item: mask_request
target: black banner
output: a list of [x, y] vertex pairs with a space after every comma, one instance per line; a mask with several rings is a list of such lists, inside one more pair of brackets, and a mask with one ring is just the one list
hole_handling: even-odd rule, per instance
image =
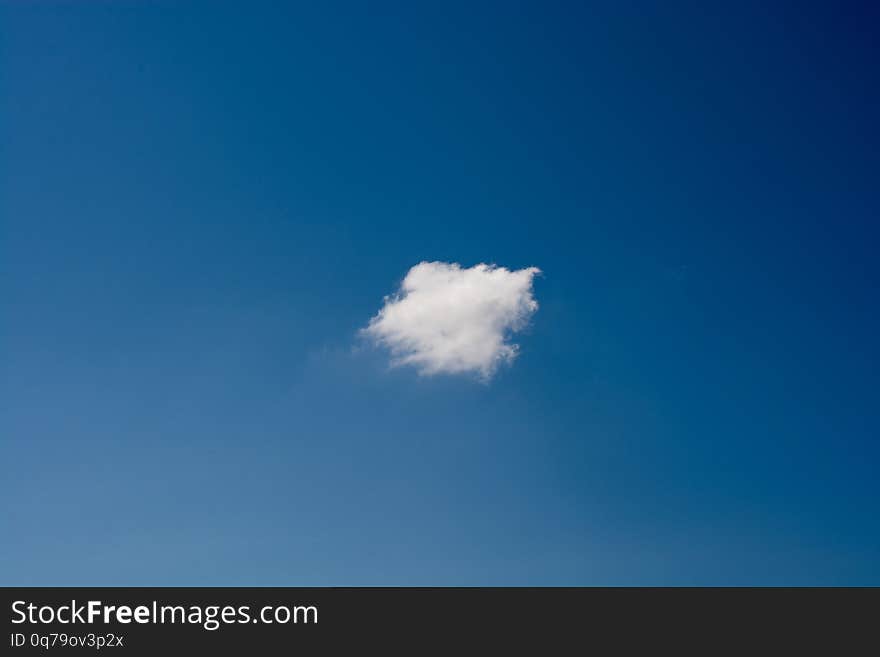
[[479, 648], [494, 650], [587, 652], [598, 647], [626, 650], [733, 647], [754, 650], [805, 648], [839, 651], [846, 644], [875, 655], [880, 647], [880, 589], [449, 588], [2, 588], [5, 630], [3, 654], [67, 653], [136, 654], [206, 654], [219, 650], [254, 654], [261, 650], [327, 653], [351, 649], [419, 654], [426, 649], [466, 651]]

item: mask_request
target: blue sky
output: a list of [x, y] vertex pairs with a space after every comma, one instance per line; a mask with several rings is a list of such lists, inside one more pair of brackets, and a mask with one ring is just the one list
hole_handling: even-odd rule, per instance
[[[700, 3], [377, 3], [5, 2], [0, 5], [0, 527], [0, 583], [12, 585], [880, 584], [877, 256], [880, 158], [876, 10], [849, 2], [821, 9], [751, 2], [711, 8]], [[357, 336], [411, 267], [422, 260], [542, 268], [533, 290], [540, 307], [516, 339], [519, 355], [486, 381], [388, 367], [388, 356]]]

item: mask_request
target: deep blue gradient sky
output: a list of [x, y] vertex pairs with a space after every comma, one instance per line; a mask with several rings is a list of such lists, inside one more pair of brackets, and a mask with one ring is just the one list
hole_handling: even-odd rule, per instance
[[[846, 3], [820, 9], [776, 3], [372, 3], [4, 2], [0, 15], [0, 585], [880, 584], [880, 358], [878, 317], [880, 160], [877, 10]], [[541, 306], [514, 362], [487, 386], [466, 377], [426, 377], [395, 369], [355, 337], [410, 267], [423, 259], [543, 268], [535, 292]]]

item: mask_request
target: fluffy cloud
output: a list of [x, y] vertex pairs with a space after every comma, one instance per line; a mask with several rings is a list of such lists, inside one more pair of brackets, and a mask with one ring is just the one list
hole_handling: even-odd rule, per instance
[[363, 331], [368, 338], [390, 350], [393, 365], [414, 365], [422, 374], [457, 373], [475, 373], [484, 379], [489, 379], [501, 363], [513, 361], [519, 348], [508, 341], [510, 334], [523, 328], [538, 306], [533, 296], [532, 279], [540, 270], [534, 267], [514, 271], [492, 265], [480, 264], [470, 268], [462, 268], [458, 263], [422, 262], [409, 270], [398, 292], [386, 298], [384, 305]]

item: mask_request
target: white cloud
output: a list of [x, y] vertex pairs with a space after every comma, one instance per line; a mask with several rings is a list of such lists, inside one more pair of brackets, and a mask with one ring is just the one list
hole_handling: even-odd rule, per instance
[[534, 267], [514, 271], [492, 265], [480, 264], [470, 268], [462, 268], [458, 263], [422, 262], [409, 270], [398, 292], [385, 298], [385, 304], [362, 332], [368, 337], [391, 351], [393, 365], [412, 365], [425, 375], [445, 373], [475, 373], [487, 381], [501, 363], [513, 361], [519, 346], [508, 341], [510, 334], [523, 328], [538, 307], [532, 293], [532, 279], [540, 270]]

